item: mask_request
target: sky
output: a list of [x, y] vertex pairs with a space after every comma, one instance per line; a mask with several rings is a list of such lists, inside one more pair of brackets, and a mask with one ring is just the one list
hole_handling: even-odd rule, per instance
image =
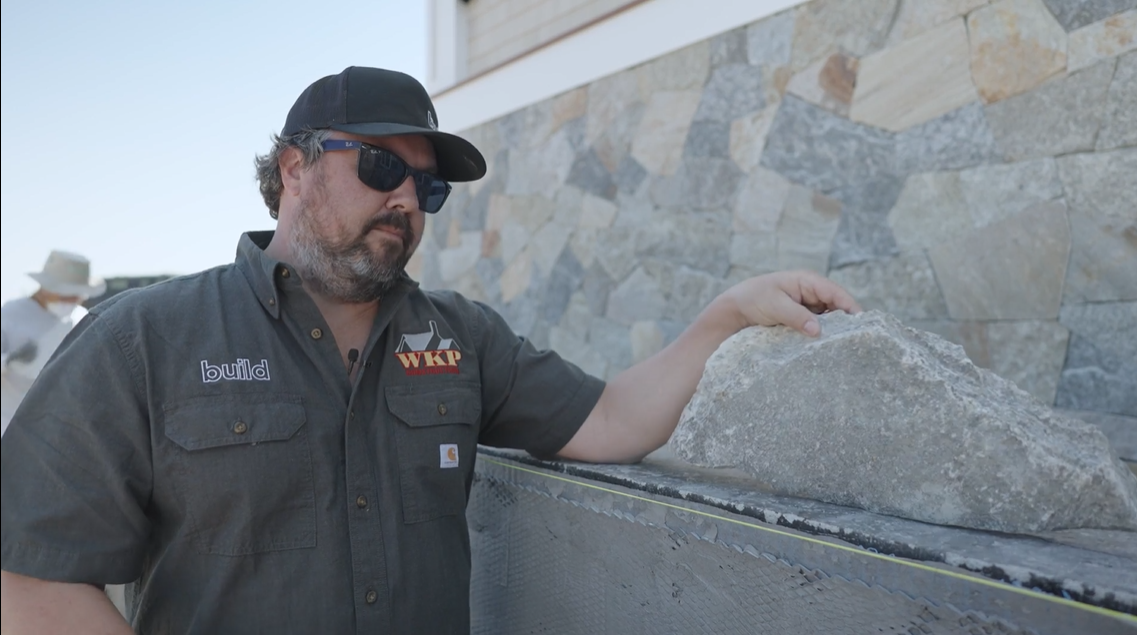
[[34, 292], [37, 286], [26, 274], [40, 269], [52, 248], [78, 252], [91, 259], [93, 275], [105, 277], [189, 273], [232, 261], [241, 232], [274, 227], [256, 187], [252, 159], [270, 147], [270, 136], [279, 131], [293, 102], [310, 82], [353, 65], [376, 66], [403, 71], [426, 83], [426, 10], [423, 0], [341, 0], [331, 3], [291, 0], [195, 0], [191, 2], [163, 0], [27, 0], [3, 3], [0, 17], [2, 130], [0, 266], [0, 302]]

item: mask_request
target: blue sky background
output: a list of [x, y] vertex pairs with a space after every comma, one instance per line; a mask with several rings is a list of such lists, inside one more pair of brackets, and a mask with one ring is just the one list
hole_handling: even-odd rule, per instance
[[97, 276], [188, 273], [231, 261], [241, 231], [273, 227], [256, 189], [252, 165], [254, 154], [265, 152], [296, 97], [310, 82], [354, 64], [398, 69], [426, 81], [426, 9], [422, 0], [342, 0], [335, 2], [212, 0], [173, 2], [165, 0], [27, 0], [2, 4], [2, 90], [2, 160], [0, 253], [2, 257], [2, 302], [36, 290], [26, 272], [39, 270], [52, 247], [87, 254]]

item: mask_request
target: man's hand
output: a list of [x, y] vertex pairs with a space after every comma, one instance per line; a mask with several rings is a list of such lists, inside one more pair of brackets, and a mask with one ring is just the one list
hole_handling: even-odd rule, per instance
[[38, 347], [34, 341], [30, 341], [12, 352], [6, 358], [8, 363], [15, 361], [30, 363], [36, 358]]
[[795, 271], [770, 274], [752, 278], [738, 284], [726, 291], [721, 298], [734, 304], [741, 323], [739, 329], [751, 326], [764, 326], [787, 325], [809, 336], [820, 335], [820, 325], [815, 315], [836, 310], [857, 313], [862, 310], [850, 294], [837, 284], [818, 274], [806, 271]]

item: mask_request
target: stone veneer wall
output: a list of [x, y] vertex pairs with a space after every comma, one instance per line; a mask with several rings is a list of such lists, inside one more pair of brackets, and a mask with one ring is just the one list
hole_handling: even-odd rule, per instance
[[827, 274], [854, 292], [867, 308], [879, 308], [962, 345], [975, 362], [1008, 377], [1043, 401], [1058, 407], [1137, 416], [1137, 43], [1137, 0], [815, 0], [463, 132], [488, 156], [490, 174], [478, 183], [458, 186], [443, 212], [429, 219], [425, 238], [409, 269], [428, 288], [450, 287], [499, 309], [516, 330], [601, 377], [609, 378], [670, 342], [716, 294], [749, 275], [801, 267]]

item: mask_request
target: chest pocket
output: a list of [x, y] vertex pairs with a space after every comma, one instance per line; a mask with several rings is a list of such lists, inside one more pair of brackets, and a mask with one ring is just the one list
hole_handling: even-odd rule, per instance
[[467, 490], [474, 464], [481, 411], [481, 395], [478, 383], [449, 383], [445, 386], [394, 386], [386, 388], [385, 393], [389, 410], [398, 420], [396, 427], [400, 484], [405, 523], [416, 523], [464, 513], [467, 500]]
[[174, 489], [184, 502], [190, 535], [201, 553], [232, 556], [316, 546], [316, 526], [313, 470], [302, 397], [291, 395], [272, 394], [198, 398], [168, 406], [165, 411], [165, 435], [176, 447], [169, 448], [170, 475]]

